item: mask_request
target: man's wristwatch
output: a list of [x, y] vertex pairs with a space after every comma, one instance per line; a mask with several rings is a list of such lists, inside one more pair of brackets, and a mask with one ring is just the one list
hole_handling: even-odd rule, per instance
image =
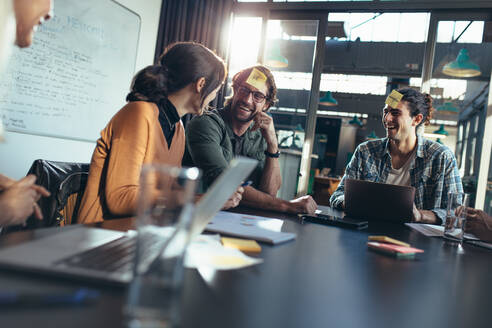
[[271, 153], [266, 150], [264, 151], [266, 152], [264, 152], [267, 157], [274, 158], [279, 158], [280, 154], [280, 151], [278, 151], [275, 153]]

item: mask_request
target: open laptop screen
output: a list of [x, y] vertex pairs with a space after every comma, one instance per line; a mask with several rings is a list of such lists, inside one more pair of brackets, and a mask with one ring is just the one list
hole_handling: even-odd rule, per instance
[[400, 222], [407, 222], [411, 220], [413, 213], [413, 206], [415, 194], [415, 187], [403, 186], [379, 183], [353, 179], [345, 179], [345, 212], [347, 216], [357, 219], [372, 220], [382, 220]]

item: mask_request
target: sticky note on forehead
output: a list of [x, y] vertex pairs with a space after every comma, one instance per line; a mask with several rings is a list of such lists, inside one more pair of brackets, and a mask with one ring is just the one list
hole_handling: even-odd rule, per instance
[[396, 108], [403, 97], [403, 94], [400, 93], [396, 90], [392, 90], [392, 91], [388, 96], [386, 99], [385, 104], [393, 108]]
[[267, 80], [267, 78], [265, 74], [259, 70], [255, 68], [253, 68], [246, 81], [248, 84], [258, 89], [261, 89], [265, 84]]

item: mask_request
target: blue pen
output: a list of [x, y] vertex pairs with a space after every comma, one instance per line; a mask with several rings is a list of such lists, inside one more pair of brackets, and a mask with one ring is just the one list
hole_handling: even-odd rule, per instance
[[49, 293], [14, 292], [16, 291], [0, 291], [0, 307], [11, 306], [28, 306], [35, 307], [57, 305], [79, 305], [91, 303], [98, 299], [100, 295], [99, 291], [84, 288], [80, 288], [73, 292]]
[[246, 187], [251, 185], [253, 183], [251, 182], [253, 181], [249, 180], [244, 182], [241, 184], [241, 187]]

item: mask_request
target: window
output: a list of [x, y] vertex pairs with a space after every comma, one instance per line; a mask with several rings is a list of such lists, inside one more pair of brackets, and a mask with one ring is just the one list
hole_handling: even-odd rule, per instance
[[[429, 21], [429, 13], [329, 13], [329, 21], [341, 21], [345, 22], [345, 30], [347, 35], [347, 39], [353, 41], [357, 39], [364, 42], [425, 42], [426, 38]], [[344, 40], [345, 38], [339, 39]]]
[[[453, 42], [462, 43], [482, 43], [482, 38], [484, 27], [484, 21], [440, 21], [438, 26], [437, 43], [449, 43]], [[455, 40], [458, 38], [457, 42]]]
[[231, 44], [230, 76], [232, 76], [241, 69], [252, 65], [256, 64], [260, 45], [262, 20], [261, 17], [236, 17], [233, 22]]

